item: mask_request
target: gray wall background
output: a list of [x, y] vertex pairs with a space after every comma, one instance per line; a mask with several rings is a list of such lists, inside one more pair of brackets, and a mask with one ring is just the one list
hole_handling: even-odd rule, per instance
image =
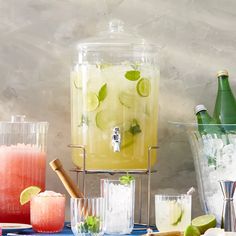
[[[120, 2], [120, 6], [113, 9], [112, 16], [122, 19], [130, 27], [148, 39], [159, 44], [161, 48], [160, 57], [161, 76], [159, 102], [159, 143], [160, 149], [158, 155], [157, 173], [153, 174], [152, 193], [182, 193], [192, 186], [196, 187], [196, 179], [191, 151], [186, 134], [168, 123], [169, 120], [188, 122], [194, 120], [193, 107], [197, 104], [204, 103], [212, 113], [215, 100], [217, 86], [215, 75], [218, 70], [225, 68], [230, 71], [232, 88], [236, 91], [236, 2], [232, 0], [145, 0], [125, 0]], [[70, 157], [70, 151], [67, 145], [70, 141], [70, 112], [69, 73], [71, 61], [72, 49], [78, 40], [94, 35], [97, 30], [97, 25], [101, 27], [108, 18], [102, 0], [5, 0], [0, 0], [0, 120], [8, 120], [11, 114], [24, 114], [31, 120], [47, 120], [50, 124], [48, 139], [48, 161], [59, 157], [67, 170], [73, 167]], [[64, 189], [54, 173], [48, 167], [47, 172], [47, 188], [64, 193]], [[98, 179], [89, 177], [87, 183], [90, 192], [98, 192]], [[193, 215], [195, 216], [201, 213], [198, 195], [195, 193], [193, 201]], [[68, 200], [67, 217], [69, 216], [69, 202]], [[154, 211], [152, 211], [152, 220], [154, 223]]]

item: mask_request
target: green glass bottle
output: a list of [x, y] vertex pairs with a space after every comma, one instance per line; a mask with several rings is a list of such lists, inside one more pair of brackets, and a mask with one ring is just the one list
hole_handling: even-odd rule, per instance
[[198, 125], [198, 129], [201, 135], [212, 134], [220, 135], [224, 133], [223, 132], [221, 128], [217, 123], [216, 120], [209, 115], [205, 106], [203, 105], [197, 105], [195, 108], [195, 112], [197, 120]]
[[217, 73], [218, 81], [218, 89], [215, 106], [213, 116], [214, 118], [217, 122], [219, 124], [221, 123], [226, 131], [229, 131], [236, 130], [236, 125], [235, 126], [229, 125], [224, 125], [225, 124], [236, 124], [236, 102], [235, 98], [231, 89], [230, 86], [228, 78], [229, 77], [228, 72], [229, 71], [223, 70], [222, 70]]

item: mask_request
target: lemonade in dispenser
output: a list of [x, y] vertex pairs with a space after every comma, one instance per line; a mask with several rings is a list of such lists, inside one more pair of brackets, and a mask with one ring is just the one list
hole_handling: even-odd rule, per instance
[[[118, 20], [113, 20], [109, 22], [108, 30], [100, 33], [97, 37], [87, 39], [78, 43], [75, 61], [71, 71], [71, 122], [72, 144], [77, 145], [83, 145], [86, 150], [86, 169], [101, 170], [147, 169], [148, 164], [148, 146], [157, 146], [157, 123], [159, 70], [156, 46], [139, 37], [135, 34], [130, 33], [126, 30], [122, 21]], [[72, 148], [72, 155], [73, 163], [79, 167], [83, 167], [83, 156], [80, 149]], [[153, 154], [151, 158], [151, 165], [155, 163], [156, 158]]]

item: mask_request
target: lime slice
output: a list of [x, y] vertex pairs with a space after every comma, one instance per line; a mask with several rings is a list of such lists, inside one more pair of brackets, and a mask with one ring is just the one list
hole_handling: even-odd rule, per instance
[[41, 190], [39, 187], [35, 186], [31, 186], [26, 188], [21, 192], [20, 197], [20, 204], [23, 205], [30, 201], [31, 197], [38, 194]]
[[184, 236], [200, 236], [201, 234], [197, 227], [193, 226], [194, 225], [190, 225], [185, 229]]
[[99, 111], [96, 115], [96, 119], [95, 117], [96, 122], [96, 126], [101, 129], [104, 130], [114, 127], [117, 122], [116, 122], [116, 118], [115, 111], [109, 110], [103, 110]]
[[87, 95], [87, 101], [86, 99], [87, 103], [87, 111], [92, 111], [96, 110], [96, 109], [99, 105], [99, 100], [96, 94], [97, 93], [92, 92], [88, 92]]
[[121, 104], [128, 108], [130, 108], [134, 107], [135, 103], [135, 99], [134, 95], [127, 92], [121, 92], [119, 95], [119, 100]]
[[207, 229], [216, 227], [216, 217], [213, 215], [203, 215], [198, 217], [197, 217], [192, 220], [192, 225], [198, 228], [201, 234], [204, 234]]
[[140, 71], [134, 70], [129, 70], [131, 71], [127, 71], [125, 74], [126, 79], [130, 80], [131, 81], [135, 81], [139, 79], [140, 77]]
[[182, 207], [180, 203], [175, 201], [171, 201], [170, 204], [170, 213], [171, 211], [170, 221], [172, 225], [178, 225], [176, 224], [180, 223], [181, 219], [182, 219], [183, 213]]
[[149, 80], [147, 79], [142, 78], [142, 79], [139, 80], [136, 87], [138, 94], [143, 97], [148, 97], [150, 93], [151, 85]]
[[124, 148], [128, 147], [134, 143], [134, 136], [128, 131], [124, 131], [126, 132], [122, 133], [121, 140], [121, 144], [122, 148]]

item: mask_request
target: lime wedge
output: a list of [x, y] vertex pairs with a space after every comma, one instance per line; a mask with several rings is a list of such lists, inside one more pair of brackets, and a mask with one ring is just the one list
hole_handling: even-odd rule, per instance
[[171, 201], [170, 204], [170, 213], [171, 211], [170, 221], [172, 225], [178, 225], [176, 224], [180, 223], [181, 219], [182, 219], [183, 213], [182, 207], [180, 203], [175, 201]]
[[99, 100], [96, 94], [97, 93], [92, 92], [88, 92], [87, 95], [87, 101], [86, 99], [87, 103], [87, 109], [88, 111], [92, 111], [96, 110], [96, 109], [99, 105]]
[[21, 192], [20, 197], [20, 204], [23, 205], [30, 201], [31, 197], [38, 194], [41, 190], [39, 187], [35, 186], [30, 186], [26, 188]]
[[135, 99], [134, 95], [127, 92], [121, 92], [119, 95], [119, 100], [122, 105], [128, 108], [130, 108], [134, 107], [135, 103]]
[[147, 79], [142, 78], [142, 79], [139, 80], [136, 87], [138, 94], [143, 97], [148, 97], [150, 93], [151, 85], [149, 80]]
[[201, 234], [204, 234], [207, 229], [216, 227], [216, 217], [213, 215], [203, 215], [198, 217], [197, 217], [192, 220], [192, 225], [198, 228]]
[[194, 225], [190, 225], [185, 229], [184, 236], [200, 236], [201, 234], [197, 227], [193, 226]]

